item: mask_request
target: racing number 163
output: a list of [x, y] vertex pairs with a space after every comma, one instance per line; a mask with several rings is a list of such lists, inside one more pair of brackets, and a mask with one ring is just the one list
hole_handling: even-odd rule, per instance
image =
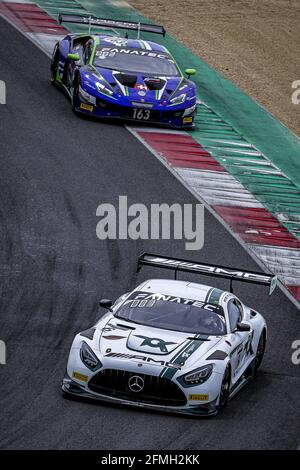
[[142, 109], [134, 108], [133, 111], [133, 117], [134, 119], [143, 120], [149, 120], [150, 116], [150, 110], [148, 109]]

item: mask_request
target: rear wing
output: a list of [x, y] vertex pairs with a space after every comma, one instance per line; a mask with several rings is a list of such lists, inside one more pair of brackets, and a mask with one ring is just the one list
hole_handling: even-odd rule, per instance
[[178, 271], [194, 273], [217, 277], [230, 279], [230, 292], [232, 292], [232, 281], [236, 280], [244, 282], [269, 286], [269, 294], [271, 295], [275, 288], [277, 281], [277, 277], [275, 276], [265, 274], [251, 271], [247, 271], [234, 268], [215, 265], [205, 263], [201, 263], [175, 258], [165, 257], [153, 254], [143, 253], [138, 259], [137, 271], [139, 271], [143, 265], [145, 265], [174, 270], [175, 272], [175, 280]]
[[142, 31], [156, 34], [160, 34], [164, 36], [166, 32], [163, 26], [151, 24], [125, 21], [102, 18], [98, 18], [93, 15], [83, 15], [63, 14], [59, 14], [59, 22], [60, 24], [64, 22], [80, 24], [85, 24], [89, 26], [89, 33], [91, 26], [97, 26], [101, 27], [122, 29], [133, 30], [137, 31], [137, 36], [139, 40], [141, 30]]

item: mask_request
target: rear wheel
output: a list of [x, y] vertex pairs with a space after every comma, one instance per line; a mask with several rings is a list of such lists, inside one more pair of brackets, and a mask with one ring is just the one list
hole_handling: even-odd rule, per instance
[[261, 364], [264, 356], [266, 344], [266, 333], [264, 329], [263, 332], [261, 334], [258, 345], [255, 360], [255, 372], [257, 371]]
[[228, 364], [225, 370], [225, 371], [222, 382], [220, 391], [219, 404], [219, 410], [223, 409], [227, 404], [228, 400], [229, 400], [230, 390], [231, 372], [230, 365]]

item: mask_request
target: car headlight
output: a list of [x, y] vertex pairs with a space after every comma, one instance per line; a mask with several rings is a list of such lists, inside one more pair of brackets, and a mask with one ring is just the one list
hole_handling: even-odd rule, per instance
[[211, 376], [213, 368], [213, 364], [209, 364], [199, 368], [183, 376], [183, 380], [186, 385], [192, 385], [201, 384], [207, 380]]
[[111, 96], [112, 94], [113, 96], [113, 91], [106, 86], [102, 83], [98, 81], [96, 82], [95, 83], [95, 84], [97, 88], [98, 92], [106, 94]]
[[183, 115], [182, 113], [182, 117], [183, 117], [187, 116], [191, 114], [195, 111], [196, 107], [196, 105], [194, 105], [185, 109]]
[[79, 87], [79, 97], [83, 100], [88, 103], [92, 103], [94, 106], [96, 103], [96, 98], [92, 95], [90, 94], [80, 86]]
[[88, 344], [83, 341], [82, 344], [80, 351], [80, 356], [82, 361], [89, 369], [93, 371], [101, 367], [102, 365], [101, 363], [92, 350], [88, 345]]
[[184, 102], [186, 98], [186, 94], [184, 93], [182, 94], [177, 96], [171, 99], [170, 100], [171, 105], [176, 105], [184, 103]]

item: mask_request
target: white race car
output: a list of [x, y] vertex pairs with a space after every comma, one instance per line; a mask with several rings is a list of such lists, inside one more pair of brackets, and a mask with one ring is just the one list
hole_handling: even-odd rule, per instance
[[232, 292], [232, 281], [236, 280], [269, 285], [271, 293], [276, 284], [276, 278], [269, 275], [148, 254], [139, 256], [138, 266], [147, 265], [175, 270], [175, 278], [178, 271], [183, 271], [229, 278], [231, 282], [230, 292], [200, 284], [180, 280], [154, 279], [145, 281], [132, 291], [121, 296], [114, 304], [109, 300], [100, 300], [100, 306], [109, 310], [93, 327], [76, 335], [71, 348], [62, 389], [65, 394], [130, 405], [187, 414], [214, 415], [227, 404], [228, 400], [253, 378], [262, 361], [266, 344], [267, 332], [266, 322], [261, 314], [243, 304]]

